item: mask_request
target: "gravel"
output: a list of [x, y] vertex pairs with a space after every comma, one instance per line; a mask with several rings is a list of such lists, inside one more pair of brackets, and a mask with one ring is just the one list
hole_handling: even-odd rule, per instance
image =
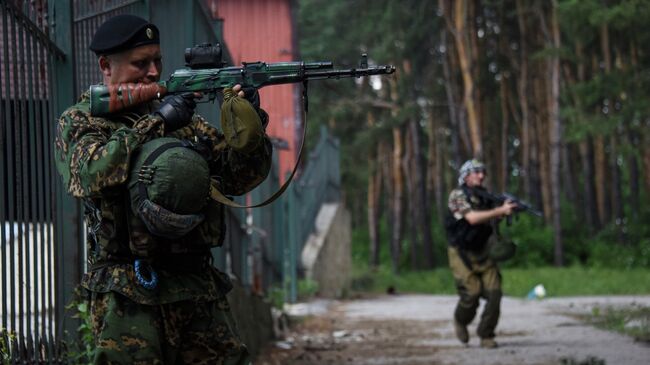
[[417, 365], [421, 364], [460, 365], [568, 364], [645, 365], [650, 364], [650, 345], [616, 333], [595, 328], [578, 319], [578, 315], [589, 314], [596, 308], [642, 306], [650, 307], [650, 296], [612, 296], [556, 298], [533, 300], [505, 297], [502, 301], [502, 312], [496, 339], [499, 344], [498, 349], [484, 349], [479, 347], [479, 340], [475, 334], [478, 317], [469, 327], [471, 337], [468, 345], [461, 344], [455, 337], [451, 320], [457, 297], [448, 295], [388, 295], [374, 298], [343, 301], [315, 301], [313, 305], [318, 310], [309, 310], [311, 303], [300, 303], [298, 313], [311, 313], [289, 332], [284, 334], [285, 338], [265, 350], [255, 363], [266, 365], [284, 364], [288, 365], [311, 364], [372, 364], [381, 365], [400, 364]]

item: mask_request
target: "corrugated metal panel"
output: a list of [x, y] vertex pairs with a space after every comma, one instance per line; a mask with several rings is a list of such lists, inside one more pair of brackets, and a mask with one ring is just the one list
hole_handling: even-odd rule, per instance
[[[239, 65], [242, 61], [249, 62], [261, 61], [270, 62], [285, 62], [294, 60], [294, 51], [292, 43], [292, 28], [290, 0], [250, 0], [246, 1], [232, 0], [219, 0], [217, 1], [208, 1], [208, 7], [216, 12], [216, 16], [223, 19], [224, 38], [229, 48], [235, 65]], [[289, 145], [289, 150], [276, 150], [280, 158], [280, 176], [283, 181], [285, 176], [293, 168], [296, 158], [296, 145], [297, 133], [302, 127], [302, 116], [296, 115], [295, 94], [301, 86], [296, 84], [267, 87], [260, 91], [262, 106], [269, 114], [270, 122], [267, 131], [270, 135], [286, 140]]]

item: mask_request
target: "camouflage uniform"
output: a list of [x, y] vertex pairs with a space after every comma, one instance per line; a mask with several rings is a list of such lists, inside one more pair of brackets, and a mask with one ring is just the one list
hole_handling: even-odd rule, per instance
[[[453, 245], [448, 246], [449, 263], [453, 273], [460, 298], [454, 313], [455, 320], [461, 325], [466, 326], [474, 319], [481, 297], [487, 300], [477, 331], [480, 338], [493, 338], [495, 335], [494, 331], [497, 325], [500, 313], [500, 301], [502, 296], [501, 285], [501, 276], [498, 266], [488, 256], [488, 249], [492, 240], [496, 239], [496, 234], [492, 234], [487, 244], [469, 249], [462, 249]], [[488, 207], [483, 207], [480, 202], [475, 196], [471, 197], [469, 202], [464, 192], [460, 187], [450, 193], [448, 204], [449, 208], [455, 219], [463, 219], [464, 215], [471, 210], [491, 209]]]
[[[108, 364], [248, 364], [247, 349], [241, 342], [225, 296], [231, 287], [229, 278], [210, 265], [210, 248], [221, 245], [225, 234], [224, 206], [210, 200], [204, 210], [206, 220], [185, 236], [174, 241], [154, 238], [147, 232], [129, 207], [126, 185], [130, 162], [139, 145], [166, 134], [161, 119], [150, 115], [157, 105], [152, 103], [131, 111], [104, 118], [91, 117], [89, 113], [89, 94], [84, 93], [77, 104], [64, 111], [58, 122], [55, 149], [56, 166], [69, 192], [86, 203], [86, 221], [88, 225], [88, 272], [84, 275], [81, 285], [90, 292], [91, 314], [97, 349], [95, 363]], [[171, 133], [170, 137], [191, 140], [202, 139], [211, 141], [212, 159], [209, 163], [212, 176], [216, 174], [223, 194], [240, 195], [251, 190], [265, 179], [271, 167], [271, 145], [267, 137], [257, 149], [245, 155], [231, 150], [225, 143], [223, 135], [196, 114], [189, 125]], [[159, 284], [155, 290], [146, 289], [137, 283], [133, 267], [134, 257], [132, 248], [154, 239], [158, 240], [161, 251], [157, 253]]]

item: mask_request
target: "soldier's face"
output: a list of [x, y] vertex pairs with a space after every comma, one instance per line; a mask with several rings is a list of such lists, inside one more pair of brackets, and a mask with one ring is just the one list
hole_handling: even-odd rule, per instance
[[465, 179], [467, 186], [471, 187], [482, 186], [486, 176], [486, 174], [485, 170], [474, 170], [469, 173]]
[[139, 47], [119, 53], [100, 57], [99, 64], [104, 77], [104, 83], [108, 85], [122, 83], [150, 83], [159, 81], [162, 68], [162, 57], [159, 45], [152, 44]]

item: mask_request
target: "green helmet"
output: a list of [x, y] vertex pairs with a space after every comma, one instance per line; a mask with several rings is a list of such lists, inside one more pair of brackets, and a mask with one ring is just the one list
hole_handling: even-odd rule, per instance
[[204, 157], [193, 149], [193, 145], [189, 142], [173, 138], [164, 137], [155, 139], [144, 144], [132, 163], [128, 185], [132, 211], [140, 217], [152, 234], [165, 238], [172, 239], [182, 237], [203, 221], [204, 217], [202, 212], [209, 194], [210, 182], [209, 167]]

